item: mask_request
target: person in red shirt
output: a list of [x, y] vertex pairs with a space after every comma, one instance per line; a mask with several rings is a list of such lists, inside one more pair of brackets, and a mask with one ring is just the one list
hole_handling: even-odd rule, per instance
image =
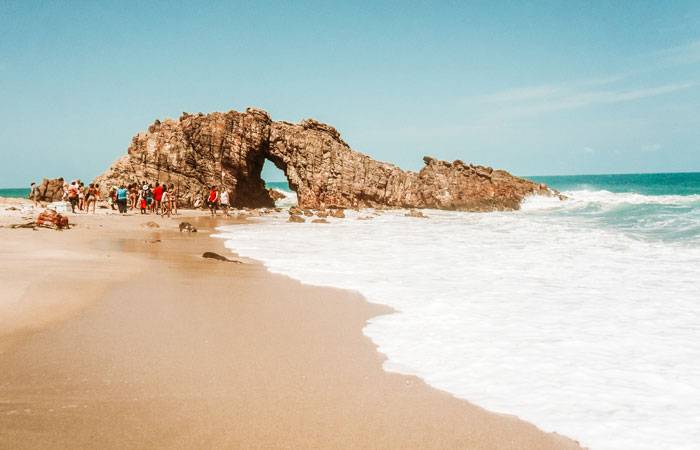
[[153, 190], [154, 198], [154, 206], [153, 208], [157, 215], [158, 214], [159, 214], [162, 209], [162, 205], [163, 187], [159, 185], [157, 181], [156, 186]]
[[216, 188], [216, 186], [212, 186], [210, 191], [209, 198], [209, 206], [212, 216], [216, 216], [217, 207], [218, 207], [219, 198], [219, 194]]

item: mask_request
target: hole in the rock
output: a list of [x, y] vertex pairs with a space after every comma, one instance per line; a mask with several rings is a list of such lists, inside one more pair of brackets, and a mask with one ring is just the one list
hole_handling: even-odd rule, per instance
[[278, 168], [269, 160], [265, 160], [261, 174], [261, 177], [265, 183], [265, 188], [272, 188], [279, 189], [292, 192], [291, 191], [288, 185], [286, 177], [283, 171]]
[[285, 208], [297, 203], [297, 195], [290, 187], [286, 178], [285, 173], [272, 162], [266, 159], [264, 162], [261, 173], [261, 177], [264, 182], [267, 189], [272, 189], [277, 191], [277, 195], [273, 195], [273, 199], [275, 200], [275, 206]]

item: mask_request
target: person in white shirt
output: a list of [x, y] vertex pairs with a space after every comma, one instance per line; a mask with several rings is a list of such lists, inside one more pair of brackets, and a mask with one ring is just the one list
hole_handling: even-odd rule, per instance
[[30, 199], [34, 201], [34, 207], [38, 206], [38, 200], [39, 194], [37, 185], [33, 182], [31, 184]]
[[225, 216], [229, 218], [229, 212], [228, 214], [229, 206], [229, 193], [228, 191], [225, 187], [220, 194], [220, 205]]

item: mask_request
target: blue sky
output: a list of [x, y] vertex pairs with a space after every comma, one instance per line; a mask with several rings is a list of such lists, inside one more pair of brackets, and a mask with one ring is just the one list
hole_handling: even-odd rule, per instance
[[[133, 136], [158, 118], [177, 117], [183, 112], [243, 110], [250, 105], [268, 110], [275, 120], [299, 121], [309, 116], [335, 126], [354, 149], [407, 170], [420, 170], [423, 155], [502, 168], [521, 176], [536, 175], [683, 171], [700, 171], [700, 1], [587, 1], [331, 2], [42, 2], [2, 0], [0, 12], [0, 187], [21, 187], [43, 177], [94, 178], [125, 152]], [[268, 182], [280, 178], [279, 172], [265, 171]]]

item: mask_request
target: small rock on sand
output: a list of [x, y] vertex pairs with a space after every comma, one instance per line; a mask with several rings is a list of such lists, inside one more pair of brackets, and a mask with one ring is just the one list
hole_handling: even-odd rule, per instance
[[179, 224], [179, 228], [180, 232], [186, 231], [189, 232], [197, 232], [197, 230], [191, 223], [187, 222], [182, 222]]
[[341, 209], [332, 209], [329, 215], [335, 218], [345, 218], [345, 215], [343, 210]]
[[241, 261], [233, 260], [227, 258], [223, 256], [213, 252], [204, 252], [202, 256], [203, 258], [214, 259], [219, 261], [230, 262], [234, 263], [241, 264]]
[[404, 215], [407, 217], [425, 218], [429, 218], [420, 211], [414, 210], [416, 209], [412, 209], [407, 213]]

